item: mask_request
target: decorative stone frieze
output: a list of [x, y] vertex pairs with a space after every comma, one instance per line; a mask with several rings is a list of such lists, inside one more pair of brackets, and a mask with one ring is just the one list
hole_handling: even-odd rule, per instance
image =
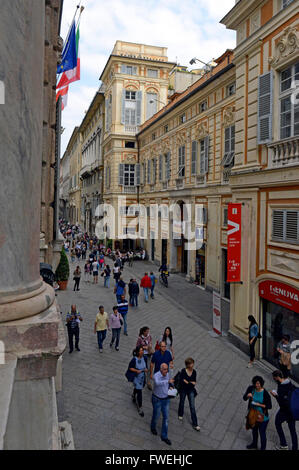
[[222, 123], [223, 127], [228, 127], [234, 124], [235, 122], [235, 107], [233, 106], [229, 106], [223, 110], [223, 118]]
[[205, 138], [208, 134], [208, 125], [207, 121], [203, 121], [205, 122], [201, 122], [196, 126], [195, 135], [197, 140], [201, 140]]
[[287, 28], [279, 39], [275, 46], [276, 55], [269, 58], [269, 64], [274, 68], [275, 68], [282, 64], [292, 56], [298, 55], [299, 49], [299, 26], [293, 26]]

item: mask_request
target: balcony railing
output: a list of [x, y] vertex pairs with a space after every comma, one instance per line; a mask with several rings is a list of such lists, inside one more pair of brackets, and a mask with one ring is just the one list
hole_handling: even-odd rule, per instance
[[123, 186], [123, 193], [128, 194], [136, 194], [137, 192], [137, 187], [133, 186]]
[[271, 143], [267, 146], [270, 150], [270, 155], [269, 166], [273, 168], [288, 166], [299, 165], [299, 136], [290, 138]]
[[139, 131], [139, 127], [137, 126], [133, 126], [125, 125], [125, 133], [134, 134], [134, 135], [138, 133]]

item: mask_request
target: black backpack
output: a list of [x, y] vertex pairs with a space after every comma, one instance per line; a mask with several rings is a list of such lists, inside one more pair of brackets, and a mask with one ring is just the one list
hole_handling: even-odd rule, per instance
[[181, 371], [179, 371], [174, 377], [174, 386], [178, 391], [179, 393], [181, 386]]

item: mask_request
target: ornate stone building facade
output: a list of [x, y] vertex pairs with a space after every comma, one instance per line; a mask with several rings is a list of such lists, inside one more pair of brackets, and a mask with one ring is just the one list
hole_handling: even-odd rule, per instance
[[[291, 341], [299, 338], [299, 161], [299, 0], [241, 0], [222, 20], [223, 24], [237, 32], [237, 46], [235, 50], [236, 80], [236, 140], [235, 163], [230, 176], [230, 184], [233, 202], [243, 202], [242, 245], [242, 284], [231, 285], [231, 322], [230, 331], [232, 339], [241, 346], [247, 342], [248, 326], [247, 316], [252, 313], [259, 321], [262, 337], [259, 347], [261, 357], [274, 364], [273, 351], [282, 332], [291, 335]], [[293, 364], [293, 375], [299, 378], [299, 366]]]

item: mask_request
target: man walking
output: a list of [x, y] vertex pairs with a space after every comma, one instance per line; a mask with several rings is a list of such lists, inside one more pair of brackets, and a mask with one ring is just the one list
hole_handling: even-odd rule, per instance
[[125, 282], [124, 282], [122, 277], [120, 277], [120, 278], [116, 285], [114, 289], [114, 293], [116, 294], [116, 299], [119, 304], [121, 301], [121, 297], [122, 295], [126, 295], [126, 286]]
[[125, 298], [125, 295], [121, 295], [120, 300], [120, 301], [117, 306], [119, 314], [122, 316], [124, 323], [124, 335], [128, 336], [127, 329], [127, 323], [126, 319], [128, 311], [128, 302]]
[[98, 334], [97, 335], [99, 350], [101, 354], [103, 351], [103, 343], [106, 338], [107, 332], [108, 327], [109, 329], [109, 324], [108, 315], [104, 310], [104, 306], [100, 306], [99, 308], [99, 312], [96, 317], [94, 328], [94, 333]]
[[76, 311], [78, 310], [77, 309], [76, 305], [72, 305], [71, 308], [71, 313], [68, 312], [67, 315], [66, 320], [68, 333], [69, 341], [69, 353], [73, 353], [73, 336], [75, 336], [75, 347], [77, 351], [80, 351], [79, 346], [79, 325], [83, 320], [80, 313]]
[[160, 349], [154, 353], [151, 360], [150, 371], [150, 379], [153, 379], [153, 372], [154, 374], [159, 371], [162, 364], [167, 364], [172, 370], [173, 366], [173, 362], [171, 353], [167, 350], [166, 342], [162, 341], [160, 343]]
[[149, 293], [149, 289], [151, 288], [152, 284], [150, 277], [149, 278], [148, 273], [145, 273], [144, 277], [141, 280], [141, 284], [139, 285], [143, 288], [145, 297], [145, 302], [148, 303]]
[[152, 434], [157, 435], [156, 425], [161, 413], [163, 418], [162, 423], [161, 440], [165, 442], [167, 445], [171, 445], [171, 442], [168, 438], [168, 422], [170, 399], [168, 395], [169, 385], [174, 383], [174, 379], [169, 379], [168, 366], [166, 363], [161, 364], [160, 371], [154, 374], [154, 385], [152, 397], [153, 413], [151, 423], [151, 430]]
[[290, 408], [289, 401], [289, 397], [290, 393], [294, 390], [294, 386], [289, 379], [284, 377], [282, 371], [277, 370], [272, 373], [273, 380], [278, 384], [277, 392], [270, 392], [272, 396], [276, 398], [280, 408], [276, 415], [275, 419], [275, 423], [276, 429], [280, 439], [280, 446], [277, 446], [277, 449], [282, 450], [288, 450], [288, 447], [282, 425], [285, 422], [287, 422], [291, 436], [292, 442], [292, 450], [298, 450], [298, 440], [296, 430], [296, 422], [292, 415]]
[[156, 282], [156, 278], [153, 272], [150, 273], [151, 285], [151, 298], [154, 299], [154, 291]]

